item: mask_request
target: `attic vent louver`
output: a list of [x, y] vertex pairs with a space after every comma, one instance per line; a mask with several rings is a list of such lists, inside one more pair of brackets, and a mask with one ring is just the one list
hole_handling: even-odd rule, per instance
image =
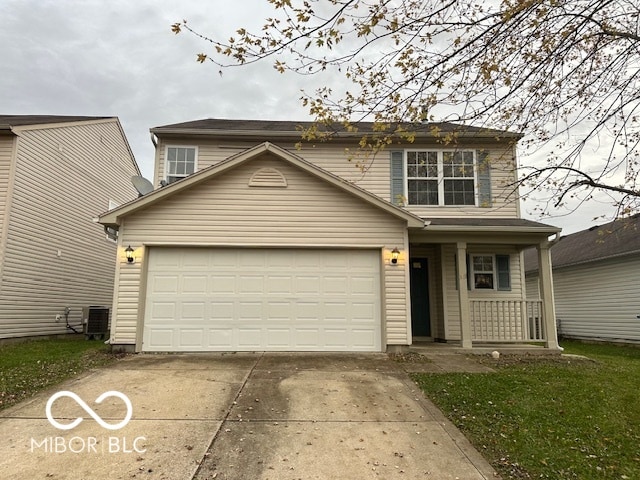
[[249, 187], [272, 187], [287, 188], [287, 181], [283, 174], [278, 170], [274, 168], [261, 168], [254, 173], [249, 182]]

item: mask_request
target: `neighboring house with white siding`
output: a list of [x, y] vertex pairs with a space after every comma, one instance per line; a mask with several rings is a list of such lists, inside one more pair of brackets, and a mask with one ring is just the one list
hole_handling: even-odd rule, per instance
[[[635, 342], [640, 342], [640, 215], [636, 215], [562, 237], [551, 249], [558, 334], [565, 337], [597, 340]], [[538, 269], [534, 251], [525, 254], [527, 296], [536, 298], [538, 290]]]
[[[401, 349], [415, 342], [451, 342], [466, 348], [498, 343], [538, 343], [557, 350], [550, 277], [548, 238], [560, 229], [521, 218], [518, 199], [511, 196], [515, 180], [515, 146], [520, 134], [446, 124], [415, 125], [415, 142], [408, 143], [399, 138], [362, 169], [349, 160], [364, 133], [373, 131], [371, 123], [359, 123], [357, 132], [338, 131], [329, 142], [300, 142], [302, 122], [209, 119], [151, 128], [156, 154], [153, 192], [100, 216], [101, 224], [119, 230], [111, 344], [136, 351], [226, 351], [249, 350], [311, 351], [381, 351]], [[526, 301], [522, 251], [536, 246], [544, 266], [542, 298]], [[444, 144], [434, 131], [457, 138], [456, 144]]]
[[82, 307], [94, 305], [110, 307], [113, 296], [113, 265], [116, 255], [116, 243], [106, 238], [103, 226], [94, 221], [97, 214], [116, 204], [126, 203], [138, 195], [131, 184], [131, 177], [140, 173], [118, 119], [114, 117], [91, 117], [24, 115], [0, 115], [0, 339], [70, 333], [65, 321], [81, 332]]

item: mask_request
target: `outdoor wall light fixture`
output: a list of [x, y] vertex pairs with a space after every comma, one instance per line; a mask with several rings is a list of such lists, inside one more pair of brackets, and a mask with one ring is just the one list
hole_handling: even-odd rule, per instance
[[391, 264], [396, 265], [398, 262], [398, 260], [400, 252], [396, 246], [391, 252]]
[[128, 263], [133, 263], [134, 261], [134, 249], [129, 245], [125, 250], [125, 255]]

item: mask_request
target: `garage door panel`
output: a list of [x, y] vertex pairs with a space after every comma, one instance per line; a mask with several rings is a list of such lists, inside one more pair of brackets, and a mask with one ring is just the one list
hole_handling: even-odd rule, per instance
[[250, 268], [263, 270], [266, 264], [265, 257], [265, 250], [247, 250], [240, 253], [238, 257], [237, 264], [240, 268]]
[[237, 255], [239, 252], [232, 250], [221, 249], [217, 250], [209, 250], [208, 261], [210, 267], [214, 267], [222, 269], [227, 269], [233, 271], [237, 266], [238, 262]]
[[353, 346], [359, 349], [366, 349], [374, 340], [373, 334], [370, 329], [352, 329]]
[[207, 350], [232, 350], [235, 348], [234, 343], [234, 333], [233, 329], [228, 327], [229, 328], [212, 328], [208, 329], [208, 341], [205, 346]]
[[236, 290], [238, 294], [245, 294], [262, 295], [264, 292], [264, 276], [248, 275], [240, 275], [236, 286]]
[[291, 302], [269, 301], [266, 304], [267, 309], [264, 315], [269, 319], [277, 321], [287, 321], [292, 318], [294, 318], [294, 308]]
[[331, 295], [346, 295], [349, 291], [349, 279], [346, 275], [344, 276], [327, 276], [323, 278], [323, 293]]
[[271, 349], [275, 349], [289, 347], [291, 344], [291, 332], [289, 328], [282, 327], [284, 328], [266, 328], [266, 343], [265, 347]]
[[180, 340], [179, 345], [181, 350], [185, 349], [190, 350], [193, 348], [197, 348], [201, 346], [203, 342], [204, 334], [204, 329], [202, 328], [197, 329], [191, 328], [180, 328], [179, 333], [178, 331]]
[[240, 321], [260, 321], [263, 317], [263, 306], [262, 302], [255, 302], [239, 301], [237, 307], [236, 311], [237, 313], [236, 318]]
[[237, 345], [239, 350], [256, 349], [261, 349], [262, 345], [262, 329], [258, 328], [251, 328], [241, 327], [236, 330], [236, 335], [234, 339]]
[[203, 302], [183, 302], [182, 304], [181, 313], [180, 317], [185, 321], [195, 321], [202, 322], [207, 317], [206, 312], [206, 304]]
[[325, 328], [323, 338], [326, 338], [326, 347], [330, 349], [347, 350], [348, 345], [345, 341], [347, 337], [347, 328]]
[[298, 322], [304, 322], [308, 323], [313, 322], [317, 322], [321, 319], [319, 318], [320, 308], [320, 302], [296, 302], [295, 309], [295, 317]]
[[205, 294], [207, 291], [208, 277], [205, 275], [200, 275], [196, 276], [190, 275], [182, 275], [182, 294]]
[[380, 296], [380, 252], [372, 251], [241, 249], [152, 248], [149, 255], [147, 302], [143, 331], [143, 351], [233, 351], [238, 350], [381, 351]]
[[321, 344], [320, 339], [320, 330], [316, 328], [294, 328], [294, 335], [296, 340], [295, 347], [301, 350], [311, 350], [319, 347], [317, 346]]
[[321, 292], [321, 288], [322, 282], [320, 276], [304, 276], [300, 275], [296, 276], [296, 280], [293, 293], [301, 295], [305, 294], [310, 295], [319, 295]]
[[210, 266], [209, 258], [200, 254], [202, 253], [192, 249], [193, 250], [185, 250], [181, 256], [179, 263], [181, 270], [188, 271], [201, 271], [205, 272], [209, 270]]
[[152, 328], [150, 331], [150, 342], [154, 345], [158, 346], [158, 348], [162, 348], [173, 349], [175, 343], [174, 340], [174, 332], [173, 328], [162, 329], [160, 328]]
[[352, 317], [353, 322], [362, 323], [375, 323], [375, 304], [371, 303], [361, 303], [353, 302], [351, 309], [352, 313]]
[[291, 264], [291, 257], [290, 253], [286, 250], [273, 250], [265, 257], [266, 265], [270, 268], [283, 268], [286, 270], [290, 270]]
[[160, 294], [166, 293], [167, 294], [178, 294], [180, 290], [180, 286], [179, 277], [176, 275], [158, 275], [153, 277], [153, 283], [152, 287], [154, 292]]
[[268, 275], [266, 279], [266, 294], [283, 294], [292, 295], [292, 276], [274, 275]]
[[365, 277], [355, 276], [351, 278], [351, 286], [350, 293], [354, 295], [360, 295], [371, 296], [375, 288], [375, 283], [374, 279], [369, 276]]
[[220, 295], [223, 294], [234, 294], [236, 290], [236, 275], [231, 275], [229, 274], [225, 275], [211, 274], [209, 283], [210, 287], [207, 293]]
[[347, 302], [325, 302], [323, 310], [324, 310], [324, 320], [327, 322], [336, 322], [343, 323], [347, 321], [347, 313], [350, 311], [347, 307]]
[[177, 306], [175, 302], [153, 302], [151, 305], [151, 311], [149, 312], [153, 318], [160, 321], [165, 320], [173, 322], [177, 315]]
[[232, 302], [210, 302], [210, 318], [214, 320], [229, 321], [233, 320], [235, 316], [235, 304]]

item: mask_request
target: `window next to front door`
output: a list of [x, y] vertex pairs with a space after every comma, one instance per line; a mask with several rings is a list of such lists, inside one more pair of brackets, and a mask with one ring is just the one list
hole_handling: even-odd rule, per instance
[[476, 254], [470, 255], [470, 287], [475, 290], [494, 290], [507, 291], [511, 290], [510, 255]]
[[168, 183], [172, 183], [196, 172], [197, 147], [181, 146], [168, 146], [166, 150], [166, 171], [165, 178]]

